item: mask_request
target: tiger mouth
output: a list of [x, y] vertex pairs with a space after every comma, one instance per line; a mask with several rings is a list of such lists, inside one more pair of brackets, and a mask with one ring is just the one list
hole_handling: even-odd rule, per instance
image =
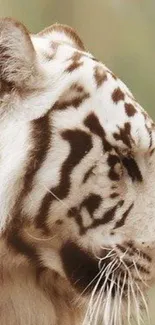
[[[122, 246], [117, 245], [115, 250], [107, 248], [102, 249], [102, 256], [92, 255], [85, 251], [75, 243], [68, 241], [63, 246], [60, 253], [64, 269], [68, 279], [72, 285], [80, 294], [80, 299], [83, 297], [88, 299], [88, 307], [87, 307], [83, 325], [90, 325], [100, 323], [100, 316], [102, 319], [102, 324], [114, 325], [125, 325], [127, 322], [131, 324], [132, 319], [136, 320], [139, 325], [141, 321], [141, 311], [144, 310], [148, 316], [148, 309], [146, 296], [147, 281], [150, 275], [149, 267], [152, 259], [144, 253], [137, 250], [135, 251], [134, 245], [128, 244], [128, 251], [126, 248], [126, 244]], [[133, 256], [139, 255], [139, 260], [138, 258], [134, 260]]]
[[64, 269], [67, 276], [70, 282], [78, 291], [83, 292], [84, 295], [90, 294], [96, 286], [96, 293], [101, 290], [105, 292], [109, 290], [114, 298], [116, 292], [122, 292], [123, 296], [125, 297], [127, 293], [129, 282], [136, 283], [137, 288], [145, 285], [145, 281], [149, 280], [150, 274], [150, 267], [151, 259], [149, 255], [136, 249], [131, 242], [127, 243], [123, 245], [116, 245], [115, 249], [107, 248], [102, 248], [100, 255], [93, 255], [87, 252], [80, 247], [76, 244], [72, 242], [68, 241], [61, 249], [61, 257]]

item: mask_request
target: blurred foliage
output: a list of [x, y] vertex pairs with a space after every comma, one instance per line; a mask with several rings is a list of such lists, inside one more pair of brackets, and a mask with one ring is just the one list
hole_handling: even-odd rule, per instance
[[154, 21], [155, 5], [155, 1], [151, 0], [110, 0], [106, 1], [100, 0], [89, 0], [85, 1], [81, 0], [77, 1], [73, 0], [74, 4], [74, 10], [73, 23], [79, 31], [81, 35], [83, 35], [88, 48], [111, 68], [114, 72], [120, 76], [131, 89], [138, 100], [145, 109], [155, 118], [154, 100], [155, 101], [154, 91], [155, 83], [155, 66], [154, 62], [155, 58], [155, 26]]
[[[35, 33], [47, 26], [57, 22], [65, 23], [73, 26], [79, 33], [83, 39], [87, 48], [97, 57], [101, 60], [127, 84], [139, 102], [150, 114], [155, 119], [155, 110], [154, 106], [155, 98], [155, 39], [155, 1], [151, 0], [72, 0], [30, 0], [32, 1], [18, 0], [0, 0], [0, 7], [1, 17], [7, 16], [11, 16], [23, 22], [32, 33]], [[155, 295], [153, 289], [150, 294], [151, 299], [151, 324], [155, 325], [155, 314], [154, 303]]]
[[154, 100], [155, 70], [154, 57], [155, 59], [155, 26], [154, 22], [155, 10], [155, 1], [151, 0], [78, 0], [30, 0], [32, 1], [18, 0], [0, 0], [0, 8], [1, 16], [12, 16], [20, 20], [34, 33], [53, 23], [57, 22], [66, 23], [76, 28], [83, 39], [88, 49], [104, 62], [119, 76], [125, 81], [143, 107], [155, 118]]

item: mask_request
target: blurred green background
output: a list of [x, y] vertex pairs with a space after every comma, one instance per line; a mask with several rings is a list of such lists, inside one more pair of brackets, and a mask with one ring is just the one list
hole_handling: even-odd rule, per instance
[[[38, 32], [47, 26], [57, 22], [68, 24], [74, 27], [78, 32], [84, 41], [86, 48], [102, 61], [127, 84], [141, 105], [148, 111], [151, 116], [155, 119], [155, 30], [155, 0], [61, 0], [0, 0], [0, 13], [1, 17], [7, 16], [11, 16], [23, 22], [32, 33]], [[155, 325], [155, 290], [151, 289], [150, 294], [151, 325]], [[148, 325], [146, 320], [145, 325]]]

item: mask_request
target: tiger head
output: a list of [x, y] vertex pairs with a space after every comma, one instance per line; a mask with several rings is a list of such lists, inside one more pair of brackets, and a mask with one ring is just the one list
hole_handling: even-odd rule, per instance
[[123, 315], [128, 310], [128, 321], [132, 315], [132, 311], [135, 307], [138, 322], [141, 305], [146, 306], [144, 294], [147, 287], [154, 281], [155, 273], [155, 126], [151, 119], [137, 102], [124, 83], [105, 66], [86, 51], [82, 42], [75, 32], [69, 27], [57, 24], [36, 35], [30, 35], [23, 25], [11, 19], [1, 19], [0, 25], [0, 153], [1, 241], [6, 248], [6, 254], [13, 254], [15, 260], [22, 257], [22, 263], [28, 263], [41, 273], [47, 270], [57, 274], [67, 285], [67, 292], [72, 291], [86, 303], [85, 316], [82, 324], [94, 324], [94, 317], [103, 316], [103, 324], [121, 324]]

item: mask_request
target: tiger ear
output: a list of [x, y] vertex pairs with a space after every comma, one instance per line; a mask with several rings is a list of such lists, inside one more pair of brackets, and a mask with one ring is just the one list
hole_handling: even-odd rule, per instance
[[2, 81], [12, 83], [14, 87], [22, 87], [29, 84], [32, 77], [35, 72], [35, 51], [28, 32], [26, 28], [20, 23], [10, 18], [0, 19], [0, 76]]
[[59, 24], [55, 24], [51, 26], [46, 28], [37, 35], [41, 36], [46, 37], [52, 41], [56, 42], [65, 43], [66, 43], [78, 49], [79, 50], [85, 51], [85, 49], [84, 45], [82, 41], [74, 29], [66, 25]]

